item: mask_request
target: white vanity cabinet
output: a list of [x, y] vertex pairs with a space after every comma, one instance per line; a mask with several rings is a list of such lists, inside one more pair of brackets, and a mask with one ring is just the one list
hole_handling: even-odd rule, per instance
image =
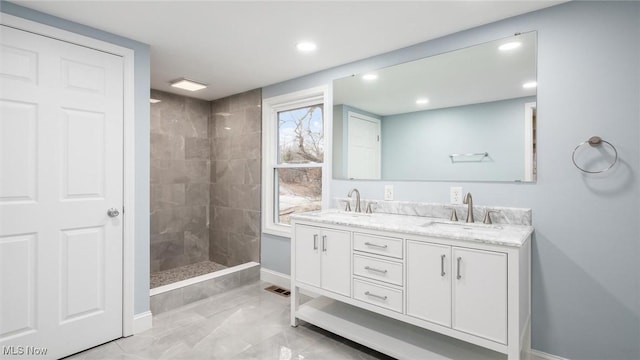
[[[482, 231], [437, 233], [438, 227], [426, 227], [424, 218], [398, 215], [344, 215], [344, 219], [334, 212], [309, 215], [297, 215], [293, 217], [291, 277], [291, 323], [294, 327], [300, 319], [399, 359], [500, 359], [517, 360], [525, 357], [530, 347], [530, 243], [532, 227], [505, 226], [499, 229], [501, 238], [482, 238]], [[300, 304], [300, 290], [305, 290], [320, 296]], [[484, 234], [492, 232], [484, 228]]]
[[452, 258], [455, 270], [452, 275], [452, 328], [458, 330], [507, 345], [507, 254], [498, 252], [452, 247]]
[[295, 277], [296, 281], [346, 296], [351, 296], [350, 274], [351, 270], [351, 234], [346, 231], [335, 230], [316, 226], [298, 225], [294, 229], [296, 242], [294, 257]]
[[504, 344], [507, 342], [507, 257], [505, 253], [457, 247], [422, 241], [407, 240], [407, 315], [435, 323]]
[[448, 327], [451, 327], [451, 311], [452, 307], [451, 298], [451, 285], [452, 276], [451, 247], [449, 246], [413, 240], [407, 240], [406, 246], [407, 252], [407, 261], [409, 265], [407, 269], [407, 315]]
[[402, 314], [404, 307], [404, 293], [403, 289], [404, 281], [404, 264], [402, 260], [404, 258], [403, 241], [400, 237], [379, 236], [354, 231], [353, 274], [353, 298], [363, 303], [381, 307]]

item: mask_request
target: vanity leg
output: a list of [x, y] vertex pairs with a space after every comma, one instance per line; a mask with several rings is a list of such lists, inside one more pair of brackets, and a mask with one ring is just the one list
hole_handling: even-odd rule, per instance
[[292, 282], [290, 298], [291, 304], [290, 325], [293, 327], [297, 327], [299, 322], [297, 318], [296, 317], [296, 313], [298, 309], [300, 304], [299, 297], [299, 291], [297, 286]]
[[529, 320], [527, 327], [527, 334], [525, 338], [524, 349], [523, 348], [524, 357], [525, 359], [530, 360], [531, 358], [531, 323]]
[[528, 358], [528, 354], [525, 349], [526, 348], [520, 345], [522, 345], [519, 341], [514, 344], [509, 346], [507, 350], [507, 359], [510, 360], [527, 360]]

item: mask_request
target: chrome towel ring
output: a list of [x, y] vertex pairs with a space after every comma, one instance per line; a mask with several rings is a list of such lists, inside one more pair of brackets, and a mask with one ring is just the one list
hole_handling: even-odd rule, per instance
[[[598, 136], [592, 136], [587, 140], [582, 142], [573, 149], [572, 156], [572, 162], [577, 168], [583, 172], [593, 174], [602, 173], [612, 168], [616, 163], [618, 159], [618, 154], [617, 150], [614, 145]], [[577, 150], [587, 144], [593, 147], [601, 146], [603, 143], [608, 145], [614, 152], [614, 158], [612, 162], [606, 167], [600, 170], [587, 170], [579, 166], [576, 161], [575, 156]]]

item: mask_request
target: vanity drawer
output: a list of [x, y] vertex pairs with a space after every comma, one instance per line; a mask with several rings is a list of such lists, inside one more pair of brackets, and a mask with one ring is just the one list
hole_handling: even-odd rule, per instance
[[354, 250], [383, 255], [402, 259], [403, 255], [402, 239], [397, 238], [377, 236], [359, 233], [354, 233]]
[[402, 313], [403, 309], [403, 291], [373, 284], [357, 279], [353, 279], [353, 293], [355, 299], [391, 310]]
[[353, 275], [365, 277], [372, 279], [391, 283], [397, 285], [402, 286], [403, 282], [403, 267], [402, 263], [381, 260], [359, 255], [354, 255]]

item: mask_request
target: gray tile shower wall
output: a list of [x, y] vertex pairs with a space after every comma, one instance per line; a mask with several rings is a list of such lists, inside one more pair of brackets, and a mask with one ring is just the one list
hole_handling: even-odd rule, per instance
[[209, 247], [210, 260], [227, 266], [233, 266], [251, 261], [259, 262], [260, 246], [260, 232], [261, 142], [261, 88], [214, 101], [211, 106], [211, 119], [209, 125], [211, 164], [210, 187], [211, 201]]
[[151, 229], [151, 247], [150, 252], [151, 272], [166, 270], [209, 259], [209, 227], [208, 216], [210, 204], [209, 188], [210, 178], [210, 147], [209, 134], [210, 102], [158, 91], [151, 89], [151, 97], [162, 100], [162, 102], [151, 105], [151, 182], [150, 187]]

